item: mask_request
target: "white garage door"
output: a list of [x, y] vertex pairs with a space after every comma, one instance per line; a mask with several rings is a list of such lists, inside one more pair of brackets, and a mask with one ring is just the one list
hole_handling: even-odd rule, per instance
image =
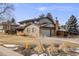
[[41, 33], [42, 36], [45, 36], [50, 37], [50, 30], [42, 30]]

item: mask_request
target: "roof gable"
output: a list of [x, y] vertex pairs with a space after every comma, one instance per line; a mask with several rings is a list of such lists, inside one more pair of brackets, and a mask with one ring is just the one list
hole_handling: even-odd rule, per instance
[[54, 20], [49, 18], [50, 17], [44, 17], [40, 18], [30, 19], [18, 22], [21, 24], [29, 22], [39, 21], [43, 19], [48, 19], [49, 20], [54, 24], [55, 24]]
[[39, 27], [39, 25], [38, 24], [30, 23], [25, 25], [20, 25], [20, 26], [15, 28], [18, 30], [19, 29], [23, 29], [23, 30], [27, 27], [31, 25]]

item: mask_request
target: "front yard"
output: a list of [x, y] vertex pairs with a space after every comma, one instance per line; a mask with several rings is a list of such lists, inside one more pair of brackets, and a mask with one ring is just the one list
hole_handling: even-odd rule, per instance
[[[53, 39], [41, 38], [39, 40], [37, 38], [26, 37], [26, 36], [16, 36], [16, 35], [2, 35], [0, 34], [0, 43], [5, 43], [5, 44], [19, 44], [19, 43], [23, 43], [26, 44], [27, 42], [29, 42], [29, 44], [38, 44], [40, 40], [41, 43], [45, 43], [45, 44], [52, 44], [52, 43], [64, 43], [65, 45], [68, 45], [73, 47], [79, 47], [79, 44], [72, 43], [67, 41], [64, 41], [62, 42], [59, 40], [56, 41], [56, 39], [59, 39], [59, 38], [52, 38]], [[69, 40], [69, 38], [67, 38], [67, 40]], [[75, 40], [74, 38], [73, 40]], [[66, 38], [63, 38], [66, 39]], [[60, 38], [60, 39], [62, 39]], [[77, 39], [77, 38], [76, 38]]]

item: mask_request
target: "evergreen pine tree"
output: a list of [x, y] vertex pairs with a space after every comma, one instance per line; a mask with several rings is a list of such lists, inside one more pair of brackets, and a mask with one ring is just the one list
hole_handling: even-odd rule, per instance
[[40, 18], [45, 17], [45, 16], [46, 15], [42, 14], [38, 17]]
[[12, 23], [15, 23], [15, 19], [13, 17], [11, 20]]
[[66, 24], [66, 28], [69, 33], [72, 34], [77, 34], [78, 32], [76, 31], [78, 31], [77, 27], [78, 29], [78, 25], [76, 17], [73, 15], [71, 15]]
[[51, 13], [47, 13], [47, 17], [51, 19], [52, 19], [52, 17]]

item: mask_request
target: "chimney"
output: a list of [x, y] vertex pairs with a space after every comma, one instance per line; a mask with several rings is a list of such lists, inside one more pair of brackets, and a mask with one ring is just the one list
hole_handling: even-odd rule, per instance
[[59, 22], [57, 17], [55, 17], [56, 25], [56, 30], [60, 29], [59, 28]]

